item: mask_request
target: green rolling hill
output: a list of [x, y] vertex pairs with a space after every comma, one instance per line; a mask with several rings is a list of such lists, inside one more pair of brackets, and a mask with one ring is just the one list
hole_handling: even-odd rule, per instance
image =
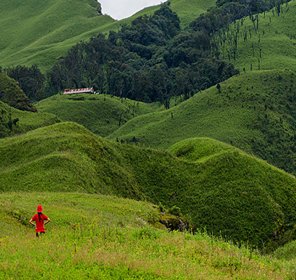
[[[143, 11], [133, 17], [120, 21], [116, 21], [108, 16], [98, 14], [98, 3], [94, 0], [75, 0], [71, 1], [57, 0], [42, 2], [35, 0], [29, 0], [25, 2], [21, 2], [17, 0], [3, 0], [0, 4], [0, 56], [1, 66], [29, 65], [36, 64], [44, 71], [50, 68], [57, 59], [65, 54], [67, 50], [80, 41], [85, 41], [101, 32], [105, 33], [111, 30], [116, 30], [123, 24], [128, 24], [139, 15], [152, 13], [157, 7]], [[193, 0], [188, 1], [180, 0], [173, 0], [172, 7], [179, 15], [184, 26], [201, 13], [214, 4], [214, 0], [209, 1]]]
[[129, 139], [136, 138], [139, 143], [159, 148], [166, 148], [183, 139], [194, 137], [210, 137], [233, 145], [267, 160], [271, 163], [290, 172], [296, 172], [294, 145], [295, 127], [295, 99], [296, 93], [295, 89], [296, 77], [294, 72], [288, 70], [254, 71], [239, 75], [221, 83], [221, 93], [215, 86], [197, 94], [192, 98], [168, 110], [138, 117], [128, 122], [108, 137], [112, 139]]
[[56, 115], [60, 119], [64, 121], [71, 121], [76, 122], [84, 126], [93, 132], [101, 136], [107, 136], [113, 132], [126, 122], [134, 117], [152, 112], [159, 111], [164, 108], [159, 104], [148, 104], [127, 99], [122, 99], [108, 95], [104, 95], [100, 94], [101, 95], [56, 95], [43, 100], [35, 105], [39, 112], [51, 113]]
[[[0, 201], [0, 267], [0, 279], [31, 278], [40, 279], [41, 273], [43, 278], [52, 279], [72, 278], [87, 279], [163, 279], [183, 279], [194, 280], [202, 277], [210, 280], [219, 279], [223, 280], [235, 278], [240, 279], [293, 279], [294, 273], [290, 263], [282, 260], [272, 259], [268, 256], [260, 256], [258, 253], [244, 247], [240, 248], [205, 234], [198, 233], [194, 235], [187, 233], [169, 232], [155, 228], [160, 217], [159, 208], [152, 204], [109, 196], [67, 193], [9, 193], [1, 194]], [[44, 213], [51, 218], [52, 222], [46, 226], [48, 232], [39, 240], [35, 240], [34, 229], [28, 226], [27, 221], [33, 216], [36, 206], [39, 202], [44, 206]]]
[[210, 139], [196, 139], [179, 143], [172, 147], [171, 153], [110, 142], [94, 135], [84, 128], [74, 123], [61, 123], [32, 131], [18, 137], [0, 139], [0, 192], [23, 191], [78, 192], [97, 193], [121, 196], [136, 199], [145, 199], [155, 203], [162, 203], [167, 207], [177, 206], [191, 219], [194, 226], [215, 234], [224, 236], [236, 242], [247, 242], [251, 245], [269, 250], [295, 238], [296, 196], [296, 182], [294, 177], [262, 161], [252, 157], [234, 148]]
[[278, 16], [276, 8], [271, 11], [258, 15], [258, 24], [255, 15], [252, 19], [246, 18], [230, 26], [227, 31], [223, 31], [215, 38], [220, 45], [220, 48], [223, 58], [228, 59], [238, 68], [242, 71], [258, 70], [283, 69], [288, 69], [296, 71], [296, 61], [295, 57], [296, 47], [296, 32], [295, 28], [296, 8], [296, 1], [292, 1], [287, 4], [282, 4], [280, 13]]

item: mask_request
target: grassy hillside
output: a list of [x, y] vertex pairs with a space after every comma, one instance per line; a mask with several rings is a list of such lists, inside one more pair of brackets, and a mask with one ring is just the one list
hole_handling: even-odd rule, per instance
[[192, 98], [169, 110], [138, 117], [130, 121], [109, 136], [113, 139], [117, 138], [131, 140], [134, 136], [139, 143], [160, 148], [166, 148], [180, 140], [192, 137], [210, 137], [233, 145], [267, 160], [271, 163], [290, 172], [296, 172], [295, 151], [295, 115], [296, 77], [294, 73], [287, 70], [285, 71], [254, 71], [234, 77], [221, 84], [221, 93], [214, 87], [197, 94]]
[[[193, 139], [191, 144], [181, 143], [172, 149], [175, 155], [165, 152], [109, 142], [96, 136], [75, 123], [61, 123], [33, 131], [17, 137], [0, 140], [0, 191], [48, 191], [85, 192], [117, 195], [137, 199], [144, 199], [157, 203], [162, 203], [168, 208], [175, 206], [180, 207], [182, 212], [189, 216], [195, 226], [226, 237], [238, 242], [243, 241], [268, 250], [295, 238], [296, 196], [296, 183], [295, 178], [236, 149], [211, 140], [205, 140], [208, 144]], [[200, 161], [196, 161], [196, 152], [189, 159], [185, 156], [197, 147], [204, 152], [198, 152], [202, 157]], [[214, 146], [215, 156], [212, 151]]]
[[296, 32], [295, 28], [296, 8], [296, 2], [295, 0], [283, 5], [279, 16], [276, 9], [266, 13], [258, 15], [258, 24], [256, 16], [252, 20], [248, 18], [231, 25], [227, 32], [223, 32], [216, 37], [217, 41], [220, 42], [220, 48], [222, 52], [222, 57], [229, 60], [238, 68], [243, 72], [243, 68], [247, 71], [253, 70], [282, 69], [287, 69], [296, 70], [296, 60], [295, 56], [296, 48]]
[[[2, 0], [0, 4], [0, 56], [1, 66], [29, 65], [36, 64], [43, 70], [49, 69], [57, 59], [65, 54], [70, 47], [81, 41], [87, 40], [101, 32], [105, 32], [118, 29], [120, 25], [130, 23], [136, 16], [120, 21], [116, 21], [108, 16], [98, 14], [97, 9], [97, 4], [95, 0], [74, 0], [70, 1], [56, 0], [41, 2], [37, 0], [30, 0], [21, 3], [17, 0]], [[185, 25], [213, 4], [214, 0], [209, 1], [193, 0], [189, 1], [179, 0], [172, 0], [172, 7], [180, 16], [182, 23]], [[154, 8], [150, 11], [145, 10], [137, 15], [140, 15], [152, 13], [156, 8]]]
[[[50, 125], [56, 123], [60, 121], [55, 115], [47, 113], [36, 113], [24, 111], [19, 110], [9, 106], [6, 104], [0, 101], [0, 110], [1, 114], [0, 119], [0, 137], [10, 136], [22, 133], [41, 127]], [[10, 120], [12, 121], [18, 119], [15, 125], [13, 122], [10, 130], [9, 124]]]
[[[0, 279], [31, 278], [40, 279], [42, 277], [48, 279], [69, 279], [75, 277], [81, 279], [97, 278], [102, 279], [253, 279], [294, 279], [293, 270], [286, 266], [284, 262], [261, 256], [256, 253], [244, 248], [239, 249], [231, 244], [212, 238], [204, 234], [191, 235], [187, 233], [168, 232], [154, 228], [150, 225], [158, 221], [160, 214], [155, 206], [146, 203], [106, 196], [78, 194], [42, 193], [12, 193], [2, 194], [0, 200], [0, 268]], [[44, 211], [53, 221], [47, 225], [47, 234], [37, 241], [34, 235], [34, 229], [28, 226], [28, 220], [34, 214], [37, 203], [43, 203]]]
[[55, 95], [36, 104], [38, 111], [50, 113], [54, 114], [64, 121], [72, 121], [83, 125], [93, 132], [102, 136], [106, 136], [112, 133], [127, 121], [137, 116], [148, 113], [161, 110], [161, 104], [147, 104], [126, 99], [122, 99], [108, 95], [74, 95], [76, 96]]
[[115, 21], [109, 17], [98, 15], [97, 9], [98, 3], [94, 0], [78, 0], [68, 1], [58, 0], [46, 1], [30, 0], [23, 2], [15, 0], [3, 0], [0, 4], [0, 32], [1, 36], [0, 45], [0, 60], [2, 66], [8, 66], [24, 64], [36, 64], [44, 70], [50, 66], [57, 58], [61, 56], [72, 46], [82, 40], [86, 40], [101, 31], [109, 28], [107, 27]]

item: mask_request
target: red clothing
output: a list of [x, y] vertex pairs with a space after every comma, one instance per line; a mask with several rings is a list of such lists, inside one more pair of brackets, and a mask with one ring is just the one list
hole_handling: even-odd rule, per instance
[[45, 232], [44, 223], [45, 220], [48, 220], [48, 217], [46, 215], [42, 214], [40, 214], [40, 219], [39, 220], [39, 215], [37, 214], [36, 214], [32, 217], [32, 221], [35, 221], [36, 225], [36, 229], [35, 227], [36, 232]]

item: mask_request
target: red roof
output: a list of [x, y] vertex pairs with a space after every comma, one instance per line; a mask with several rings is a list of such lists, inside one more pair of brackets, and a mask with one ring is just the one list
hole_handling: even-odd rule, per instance
[[94, 93], [94, 91], [93, 87], [89, 88], [85, 88], [71, 89], [66, 89], [64, 90], [64, 94], [73, 94], [88, 93]]

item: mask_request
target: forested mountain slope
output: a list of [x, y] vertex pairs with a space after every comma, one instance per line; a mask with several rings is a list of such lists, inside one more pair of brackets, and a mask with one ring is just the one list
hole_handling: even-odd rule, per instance
[[201, 229], [205, 228], [216, 235], [221, 235], [236, 242], [245, 242], [269, 251], [286, 242], [295, 238], [295, 226], [296, 182], [294, 177], [234, 148], [209, 139], [194, 139], [177, 145], [172, 148], [173, 155], [166, 152], [110, 142], [96, 136], [75, 123], [62, 123], [32, 131], [19, 137], [0, 139], [0, 191], [47, 191], [84, 192], [116, 195], [136, 199], [145, 199], [155, 203], [161, 202], [167, 207], [178, 206], [182, 212], [190, 217], [194, 226]]
[[[116, 21], [108, 16], [100, 14], [101, 9], [96, 0], [74, 0], [70, 1], [62, 0], [43, 1], [35, 0], [29, 0], [21, 2], [17, 0], [2, 0], [0, 4], [0, 56], [1, 66], [31, 65], [36, 64], [43, 70], [48, 70], [58, 58], [64, 55], [69, 48], [81, 41], [88, 41], [91, 37], [96, 35], [101, 32], [107, 32], [111, 30], [117, 30], [121, 24], [129, 24], [136, 16], [120, 21]], [[181, 19], [185, 25], [209, 7], [214, 4], [213, 0], [209, 1], [193, 0], [188, 1], [180, 0], [172, 0], [172, 5], [173, 9], [180, 14]], [[143, 15], [151, 12], [143, 11], [139, 14]]]

